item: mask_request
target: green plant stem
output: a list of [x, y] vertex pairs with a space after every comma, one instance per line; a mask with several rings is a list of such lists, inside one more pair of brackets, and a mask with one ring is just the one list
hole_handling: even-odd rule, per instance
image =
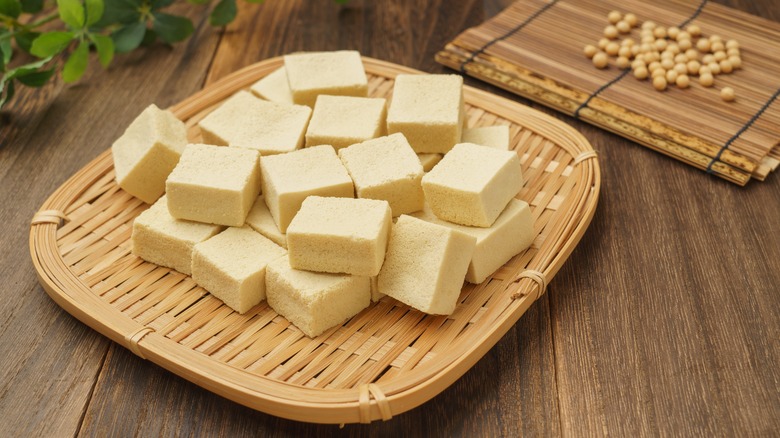
[[[54, 13], [27, 25], [16, 22], [16, 24], [20, 26], [22, 31], [29, 31], [37, 28], [58, 18], [58, 13]], [[12, 38], [20, 31], [13, 31], [0, 36], [0, 41]]]

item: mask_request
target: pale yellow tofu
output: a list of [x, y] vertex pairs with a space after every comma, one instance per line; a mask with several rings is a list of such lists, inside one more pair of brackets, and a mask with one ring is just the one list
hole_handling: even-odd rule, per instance
[[175, 218], [229, 226], [242, 226], [248, 213], [260, 191], [259, 153], [255, 150], [196, 144], [191, 144], [186, 147], [178, 164], [168, 178], [166, 185], [169, 211]]
[[466, 143], [471, 143], [494, 148], [501, 150], [510, 150], [510, 135], [509, 126], [505, 125], [496, 125], [498, 126], [477, 127], [464, 130], [461, 142]]
[[383, 98], [319, 95], [317, 99], [305, 137], [306, 147], [326, 144], [331, 145], [337, 150], [358, 143], [384, 135], [386, 119], [386, 102]]
[[303, 149], [287, 154], [261, 157], [262, 189], [265, 201], [280, 231], [284, 233], [305, 199], [311, 195], [354, 198], [354, 189], [352, 181], [331, 145], [323, 145]]
[[421, 184], [423, 173], [423, 168], [416, 155], [402, 134], [394, 134], [350, 146], [339, 151], [339, 156], [354, 182], [357, 198], [384, 200], [390, 204], [393, 216], [421, 210], [425, 201]]
[[490, 227], [505, 208], [510, 200], [516, 196], [522, 187], [523, 181], [519, 156], [513, 151], [501, 151], [493, 148], [466, 143], [457, 144], [422, 180], [426, 202], [437, 217], [444, 220], [462, 225], [484, 227]]
[[256, 231], [274, 242], [283, 248], [287, 248], [286, 234], [281, 232], [275, 222], [264, 200], [262, 194], [256, 200], [246, 219], [246, 223]]
[[134, 220], [132, 230], [132, 253], [144, 260], [158, 265], [170, 268], [187, 275], [191, 274], [192, 253], [194, 245], [215, 235], [223, 229], [221, 226], [177, 219], [171, 216], [168, 210], [167, 200], [166, 196], [162, 196], [158, 201]]
[[391, 224], [391, 209], [386, 201], [362, 199], [310, 196], [304, 202], [287, 230], [287, 239], [290, 263], [293, 268], [319, 272], [342, 273], [364, 276], [374, 276], [378, 274], [384, 260], [388, 236]]
[[454, 311], [476, 243], [476, 238], [451, 228], [431, 223], [406, 215], [401, 215], [393, 226], [384, 264], [378, 276], [378, 291], [396, 299], [418, 310], [432, 314], [450, 314]]
[[396, 77], [392, 98], [387, 117], [387, 132], [390, 134], [398, 132], [403, 133], [416, 153], [447, 153], [461, 139], [464, 116], [463, 90], [463, 78], [458, 75], [411, 75], [403, 74]]
[[418, 158], [421, 163], [423, 167], [424, 172], [428, 172], [443, 158], [443, 154], [425, 153], [417, 154]]
[[360, 55], [357, 51], [333, 51], [331, 52], [306, 52], [296, 53], [284, 56], [285, 67], [294, 102], [301, 105], [314, 106], [317, 98], [320, 94], [366, 97], [368, 90], [367, 79]]
[[266, 276], [266, 287], [268, 304], [279, 314], [286, 318], [309, 337], [316, 337], [327, 330], [344, 322], [370, 305], [370, 282], [368, 277], [311, 272], [293, 269], [285, 256], [268, 264]]
[[250, 87], [250, 91], [260, 98], [273, 102], [292, 105], [293, 103], [292, 93], [290, 89], [285, 68], [281, 67], [261, 79]]
[[192, 277], [194, 281], [228, 306], [239, 313], [245, 313], [266, 298], [265, 278], [267, 264], [287, 254], [285, 250], [247, 226], [242, 227], [231, 227], [210, 239], [195, 245], [192, 263]]
[[436, 217], [430, 209], [426, 208], [412, 215], [416, 217], [435, 224], [446, 226], [470, 235], [476, 238], [476, 247], [467, 271], [466, 280], [471, 283], [481, 283], [512, 258], [529, 247], [535, 238], [532, 214], [529, 205], [524, 201], [512, 199], [491, 227], [487, 228], [463, 226], [444, 221]]
[[178, 162], [181, 154], [187, 142], [186, 126], [170, 112], [159, 108], [153, 104], [148, 107], [131, 123], [122, 136], [112, 144], [112, 153], [117, 183], [122, 189], [146, 203], [153, 204], [165, 191], [165, 181]]
[[258, 150], [263, 156], [290, 152], [303, 147], [304, 137], [312, 110], [307, 106], [282, 104], [263, 100], [246, 91], [239, 91], [198, 123], [204, 142], [209, 144]]

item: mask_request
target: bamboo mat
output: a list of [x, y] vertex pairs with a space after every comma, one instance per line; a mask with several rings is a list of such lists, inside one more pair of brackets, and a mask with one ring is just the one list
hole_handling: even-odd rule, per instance
[[[438, 62], [620, 135], [736, 184], [744, 185], [751, 179], [763, 180], [780, 165], [780, 45], [780, 24], [707, 1], [666, 1], [520, 0], [495, 17], [462, 33], [436, 55]], [[636, 80], [628, 70], [617, 69], [613, 59], [609, 68], [598, 70], [583, 53], [583, 47], [602, 39], [608, 12], [613, 10], [636, 13], [640, 21], [652, 20], [663, 27], [699, 24], [704, 36], [718, 35], [724, 39], [736, 39], [740, 44], [743, 66], [729, 75], [717, 75], [714, 88], [705, 88], [694, 81], [688, 89], [672, 87], [663, 92], [656, 91], [649, 82]], [[718, 91], [727, 85], [737, 92], [736, 102], [724, 102]], [[630, 36], [639, 41], [639, 29], [635, 28]]]

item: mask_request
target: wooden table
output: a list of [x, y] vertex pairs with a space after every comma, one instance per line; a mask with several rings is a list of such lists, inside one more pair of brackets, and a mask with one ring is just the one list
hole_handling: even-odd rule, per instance
[[[223, 31], [212, 29], [200, 8], [188, 7], [197, 29], [191, 39], [172, 48], [157, 46], [119, 57], [107, 72], [92, 64], [86, 79], [75, 85], [53, 84], [37, 92], [22, 92], [0, 118], [0, 213], [5, 232], [0, 242], [0, 436], [317, 435], [333, 433], [398, 435], [413, 431], [452, 435], [603, 435], [607, 434], [768, 435], [780, 428], [780, 174], [742, 189], [583, 123], [539, 107], [581, 130], [599, 152], [603, 175], [601, 200], [591, 227], [546, 294], [470, 372], [433, 400], [388, 422], [339, 427], [297, 423], [259, 413], [212, 394], [120, 348], [58, 308], [38, 284], [27, 247], [29, 220], [51, 191], [107, 147], [150, 102], [166, 107], [244, 65], [296, 50], [359, 49], [363, 54], [431, 72], [445, 72], [432, 57], [454, 35], [498, 12], [508, 1], [396, 2], [353, 0], [344, 8], [329, 0], [305, 1], [268, 0], [262, 6], [243, 4], [239, 20]], [[780, 0], [721, 2], [780, 21]], [[466, 83], [504, 95], [508, 94], [469, 78]]]

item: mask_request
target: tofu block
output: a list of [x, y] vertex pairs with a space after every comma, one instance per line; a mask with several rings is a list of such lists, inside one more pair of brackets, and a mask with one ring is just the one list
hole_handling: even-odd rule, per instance
[[267, 264], [286, 255], [285, 250], [247, 226], [243, 227], [232, 227], [204, 242], [195, 245], [192, 262], [192, 276], [195, 282], [235, 311], [243, 314], [266, 298], [265, 278]]
[[292, 93], [290, 89], [285, 68], [281, 67], [261, 79], [250, 87], [250, 91], [259, 97], [267, 100], [273, 102], [292, 105], [293, 103]]
[[312, 338], [337, 325], [341, 324], [370, 305], [371, 292], [368, 277], [310, 272], [291, 268], [287, 258], [283, 257], [268, 265], [266, 277], [266, 285], [268, 304], [279, 314], [283, 316], [300, 329], [303, 333]]
[[418, 158], [421, 163], [423, 167], [424, 172], [428, 172], [443, 158], [443, 154], [426, 153], [421, 154], [417, 154]]
[[305, 137], [306, 147], [326, 144], [331, 145], [337, 150], [361, 142], [384, 135], [386, 120], [386, 100], [382, 98], [320, 95], [317, 99]]
[[427, 203], [436, 216], [444, 220], [462, 225], [484, 227], [490, 227], [505, 208], [510, 200], [516, 196], [523, 184], [519, 156], [513, 151], [501, 151], [493, 148], [466, 143], [462, 143], [457, 145], [429, 172], [421, 180]]
[[169, 214], [166, 195], [162, 197], [134, 220], [132, 230], [132, 253], [144, 260], [158, 265], [170, 268], [187, 275], [191, 274], [192, 251], [195, 245], [212, 237], [222, 231], [223, 227], [214, 225], [176, 219]]
[[112, 153], [117, 183], [124, 190], [148, 204], [152, 204], [165, 193], [165, 180], [176, 165], [187, 142], [186, 126], [170, 112], [159, 108], [153, 104], [143, 111], [128, 127], [122, 136], [112, 144]]
[[390, 204], [393, 216], [409, 213], [422, 209], [424, 202], [421, 180], [424, 173], [421, 163], [402, 134], [394, 134], [350, 146], [339, 151], [339, 157], [353, 180], [358, 198], [385, 200]]
[[319, 272], [340, 273], [364, 276], [374, 276], [378, 274], [384, 260], [391, 223], [391, 211], [387, 202], [376, 200], [310, 196], [304, 202], [287, 230], [287, 239], [290, 264], [293, 268]]
[[294, 103], [311, 107], [315, 105], [317, 96], [322, 94], [363, 97], [367, 96], [368, 88], [367, 79], [360, 55], [357, 51], [334, 51], [330, 52], [306, 52], [296, 53], [284, 56], [284, 61], [288, 80], [293, 97]]
[[509, 126], [505, 125], [496, 125], [498, 126], [477, 127], [464, 130], [461, 142], [466, 143], [470, 143], [495, 148], [501, 150], [510, 150], [510, 135]]
[[378, 288], [378, 276], [371, 276], [370, 279], [370, 283], [371, 301], [376, 302], [386, 295], [381, 293]]
[[205, 143], [223, 146], [228, 146], [258, 150], [263, 156], [290, 152], [303, 147], [304, 137], [312, 110], [306, 106], [281, 104], [263, 100], [246, 91], [239, 91], [198, 123]]
[[273, 218], [264, 200], [262, 194], [256, 200], [246, 219], [246, 224], [259, 233], [285, 249], [287, 248], [287, 239], [285, 234], [280, 231]]
[[403, 74], [396, 77], [392, 98], [387, 117], [387, 132], [390, 134], [398, 132], [403, 133], [416, 153], [447, 153], [461, 138], [464, 118], [463, 79], [458, 75], [409, 75]]
[[476, 238], [476, 247], [467, 271], [466, 280], [471, 283], [481, 283], [512, 258], [529, 247], [535, 238], [532, 215], [528, 203], [513, 198], [491, 227], [487, 228], [462, 226], [438, 219], [428, 207], [412, 215], [425, 221], [451, 228], [472, 236]]
[[454, 229], [431, 223], [403, 214], [392, 228], [386, 259], [378, 277], [378, 290], [385, 294], [426, 313], [433, 314], [451, 314], [455, 309], [461, 289], [476, 243], [476, 238]]
[[261, 157], [262, 189], [266, 203], [280, 231], [284, 233], [305, 199], [311, 195], [354, 198], [354, 189], [352, 181], [331, 145], [322, 145], [296, 151], [292, 153], [273, 156]]
[[255, 150], [222, 147], [198, 144], [191, 144], [186, 147], [178, 164], [169, 177], [166, 184], [169, 211], [175, 218], [229, 226], [242, 226], [248, 213], [260, 191], [259, 153]]

